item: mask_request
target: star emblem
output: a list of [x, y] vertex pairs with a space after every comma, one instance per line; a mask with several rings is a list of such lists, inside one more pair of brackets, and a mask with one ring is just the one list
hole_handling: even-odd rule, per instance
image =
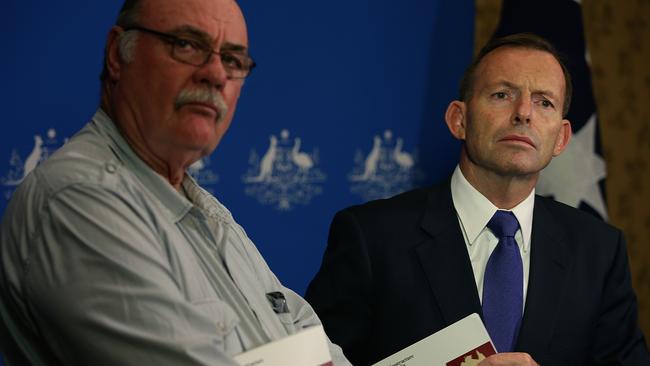
[[582, 201], [593, 208], [603, 219], [607, 219], [607, 213], [605, 203], [598, 186], [599, 181], [606, 177], [606, 168], [604, 159], [595, 153], [596, 114], [594, 113], [583, 127], [573, 137], [566, 150], [558, 156], [552, 159], [551, 163], [541, 172], [536, 188], [536, 192], [541, 195], [554, 197], [554, 199], [577, 208]]

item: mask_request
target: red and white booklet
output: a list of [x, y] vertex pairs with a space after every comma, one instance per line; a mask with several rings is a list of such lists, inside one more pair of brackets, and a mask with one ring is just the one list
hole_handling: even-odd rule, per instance
[[332, 361], [327, 340], [323, 327], [321, 325], [308, 328], [297, 333], [240, 354], [233, 357], [241, 366], [332, 366]]
[[496, 351], [478, 314], [474, 313], [453, 324], [411, 345], [373, 365], [374, 366], [469, 366], [476, 365], [485, 358], [496, 353]]

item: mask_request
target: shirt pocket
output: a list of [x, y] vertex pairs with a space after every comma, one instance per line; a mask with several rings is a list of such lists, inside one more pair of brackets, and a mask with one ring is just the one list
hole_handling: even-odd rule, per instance
[[215, 327], [214, 332], [217, 338], [222, 340], [223, 351], [227, 354], [233, 355], [243, 351], [242, 346], [236, 333], [235, 328], [239, 324], [240, 320], [234, 310], [227, 303], [215, 298], [191, 301], [192, 305], [203, 315], [211, 319]]
[[285, 298], [285, 294], [281, 291], [273, 291], [266, 294], [266, 297], [269, 302], [270, 306], [280, 322], [283, 326], [287, 333], [287, 334], [291, 334], [295, 333], [297, 329], [296, 324], [298, 322], [297, 315], [294, 310], [290, 308], [287, 299]]

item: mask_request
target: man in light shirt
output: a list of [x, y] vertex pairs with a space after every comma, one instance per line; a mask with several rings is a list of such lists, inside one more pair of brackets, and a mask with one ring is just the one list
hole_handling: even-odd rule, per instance
[[[233, 0], [127, 0], [107, 38], [100, 107], [87, 125], [21, 183], [4, 214], [0, 234], [0, 348], [11, 365], [236, 365], [233, 356], [321, 323], [305, 300], [279, 282], [245, 233], [225, 207], [187, 175], [187, 167], [214, 150], [230, 125], [241, 89], [255, 64], [248, 53], [247, 30], [242, 12]], [[349, 365], [338, 346], [328, 343], [334, 364]]]
[[569, 108], [571, 92], [570, 75], [550, 43], [532, 34], [519, 34], [493, 40], [486, 45], [466, 72], [460, 87], [460, 100], [450, 102], [444, 118], [452, 135], [463, 142], [459, 163], [450, 179], [441, 184], [339, 211], [332, 222], [328, 244], [320, 270], [308, 288], [306, 298], [314, 306], [330, 336], [356, 366], [370, 365], [473, 313], [480, 314], [499, 353], [484, 360], [480, 365], [649, 365], [650, 359], [637, 319], [637, 304], [630, 278], [625, 241], [621, 231], [585, 213], [535, 194], [535, 187], [540, 171], [565, 149], [571, 139], [571, 123], [564, 118]]

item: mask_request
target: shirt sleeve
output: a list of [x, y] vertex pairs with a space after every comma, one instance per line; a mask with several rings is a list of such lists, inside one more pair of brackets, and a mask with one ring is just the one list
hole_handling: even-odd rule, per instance
[[58, 192], [46, 205], [32, 243], [24, 282], [28, 311], [54, 354], [66, 365], [236, 365], [234, 361], [220, 351], [224, 335], [213, 319], [206, 316], [184, 297], [170, 270], [165, 248], [157, 234], [151, 213], [135, 202], [139, 199], [115, 189], [77, 183]]

